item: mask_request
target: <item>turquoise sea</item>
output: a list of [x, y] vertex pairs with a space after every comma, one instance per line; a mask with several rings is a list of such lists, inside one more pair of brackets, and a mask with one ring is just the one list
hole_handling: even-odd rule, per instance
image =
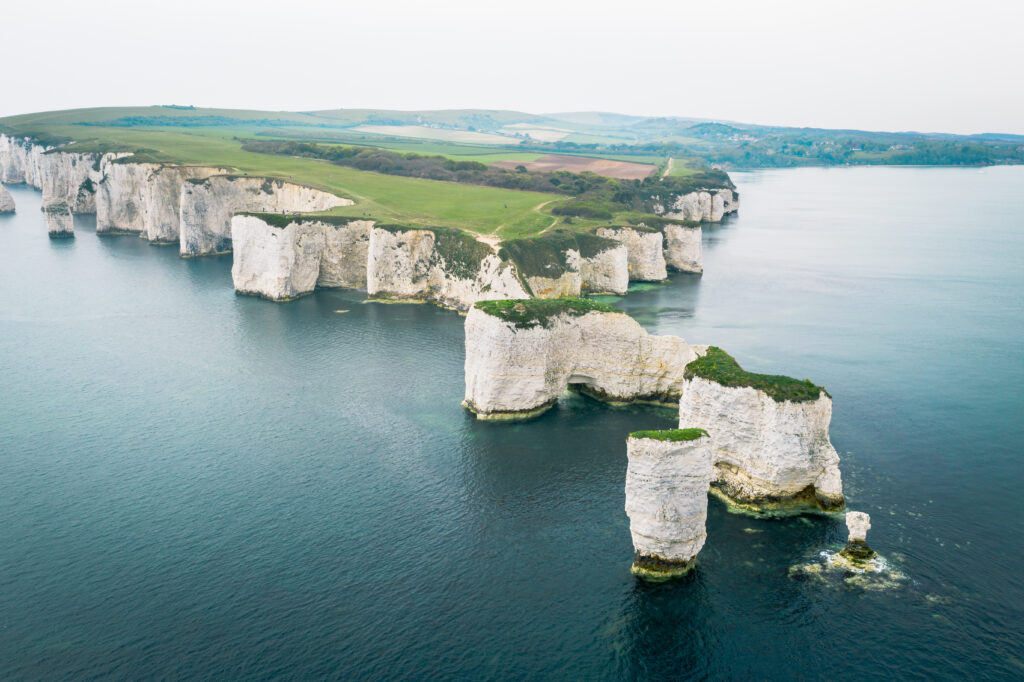
[[630, 575], [632, 551], [624, 505], [625, 436], [630, 430], [673, 426], [673, 411], [646, 407], [610, 408], [573, 394], [536, 421], [516, 425], [479, 423], [463, 410], [463, 317], [431, 306], [366, 304], [360, 291], [327, 291], [284, 305], [234, 295], [228, 257], [188, 260], [134, 237], [97, 237], [90, 219], [76, 219], [76, 240], [48, 240], [34, 189], [11, 187], [20, 211], [0, 222], [0, 679], [844, 679], [1024, 679], [1024, 346], [1024, 168], [873, 168], [772, 170], [733, 174], [743, 198], [740, 215], [705, 231], [705, 275], [676, 275], [665, 285], [638, 285], [616, 304], [651, 330], [724, 347], [752, 371], [790, 374], [824, 384], [835, 399], [831, 438], [840, 453], [849, 507], [873, 515], [869, 542], [906, 578], [893, 581], [793, 580], [787, 570], [842, 545], [846, 527], [834, 517], [757, 519], [731, 514], [716, 500], [710, 501], [707, 542], [695, 571], [677, 583], [646, 585]]

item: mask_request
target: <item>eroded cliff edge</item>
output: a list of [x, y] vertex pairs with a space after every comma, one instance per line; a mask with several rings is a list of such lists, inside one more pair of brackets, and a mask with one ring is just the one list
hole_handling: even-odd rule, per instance
[[698, 355], [698, 351], [679, 337], [649, 335], [633, 318], [609, 306], [583, 299], [478, 301], [466, 318], [465, 405], [481, 419], [519, 419], [534, 416], [551, 407], [569, 386], [608, 402], [645, 402], [675, 405], [679, 398], [685, 366]]

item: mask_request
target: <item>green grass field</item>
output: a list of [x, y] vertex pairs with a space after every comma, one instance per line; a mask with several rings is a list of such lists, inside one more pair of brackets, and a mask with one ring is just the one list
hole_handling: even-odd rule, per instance
[[[447, 226], [479, 234], [492, 234], [504, 240], [536, 236], [554, 227], [583, 232], [601, 224], [629, 224], [637, 217], [629, 213], [616, 214], [611, 222], [576, 218], [566, 221], [549, 213], [553, 204], [568, 200], [564, 195], [521, 191], [387, 175], [338, 166], [320, 160], [260, 154], [241, 150], [242, 139], [303, 139], [340, 144], [361, 144], [402, 152], [442, 155], [457, 160], [470, 160], [486, 163], [510, 160], [530, 162], [546, 154], [507, 147], [444, 141], [375, 136], [353, 133], [350, 127], [364, 121], [373, 111], [353, 110], [307, 113], [165, 107], [122, 107], [47, 112], [0, 119], [0, 127], [11, 134], [32, 135], [48, 141], [74, 140], [71, 148], [82, 151], [115, 150], [136, 151], [139, 159], [179, 164], [221, 166], [240, 174], [279, 177], [320, 188], [354, 200], [357, 205], [331, 210], [332, 215], [364, 216], [385, 222], [422, 226]], [[469, 116], [490, 116], [501, 119], [511, 115], [507, 112], [444, 111], [454, 122]], [[657, 157], [618, 155], [585, 155], [658, 165], [664, 160]], [[412, 119], [417, 112], [403, 112]]]

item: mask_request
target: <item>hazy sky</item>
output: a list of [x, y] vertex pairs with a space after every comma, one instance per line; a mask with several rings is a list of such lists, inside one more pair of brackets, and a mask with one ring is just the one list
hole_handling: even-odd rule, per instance
[[299, 110], [363, 107], [413, 109], [458, 108], [503, 108], [537, 112], [600, 110], [643, 115], [679, 115], [772, 124], [891, 130], [1024, 133], [1024, 2], [1014, 0], [928, 1], [889, 0], [607, 1], [367, 0], [363, 2], [304, 0], [165, 0], [159, 3], [142, 0], [7, 0], [2, 7], [4, 70], [0, 115], [89, 106], [163, 104]]

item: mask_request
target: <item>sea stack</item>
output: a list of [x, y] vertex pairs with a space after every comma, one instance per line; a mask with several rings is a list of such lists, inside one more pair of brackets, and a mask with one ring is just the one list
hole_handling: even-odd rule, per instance
[[633, 318], [610, 306], [582, 298], [478, 301], [469, 312], [466, 320], [465, 405], [481, 419], [516, 419], [537, 415], [551, 407], [569, 386], [610, 403], [642, 402], [675, 405], [679, 398], [685, 366], [703, 350], [689, 346], [681, 337], [649, 335]]
[[838, 454], [828, 439], [832, 402], [824, 388], [806, 380], [798, 380], [783, 376], [754, 374], [744, 371], [732, 357], [720, 348], [710, 347], [705, 354], [686, 367], [680, 407], [680, 425], [700, 423], [713, 435], [715, 475], [712, 491], [741, 509], [757, 512], [782, 512], [816, 508], [823, 511], [836, 511], [844, 506]]
[[14, 198], [7, 189], [0, 184], [0, 213], [12, 213], [16, 210]]
[[633, 432], [627, 440], [628, 464], [625, 491], [626, 495], [625, 510], [630, 520], [630, 530], [635, 551], [632, 573], [647, 580], [661, 581], [682, 575], [689, 571], [705, 542], [708, 493], [713, 474], [711, 438], [702, 428], [690, 428], [677, 430]]
[[48, 205], [43, 208], [44, 217], [50, 239], [74, 238], [73, 219], [69, 206], [66, 202], [60, 201]]
[[877, 555], [866, 543], [866, 532], [871, 528], [870, 517], [867, 513], [853, 511], [846, 514], [846, 523], [849, 533], [846, 547], [840, 552], [842, 556], [855, 562], [863, 562], [873, 558]]

